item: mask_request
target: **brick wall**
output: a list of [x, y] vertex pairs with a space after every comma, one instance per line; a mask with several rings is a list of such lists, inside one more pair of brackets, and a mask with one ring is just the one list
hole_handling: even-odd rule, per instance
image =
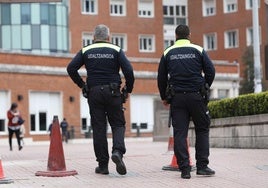
[[[247, 47], [246, 40], [246, 29], [252, 27], [252, 10], [245, 10], [245, 0], [238, 0], [238, 11], [233, 13], [224, 13], [223, 1], [216, 1], [216, 15], [204, 17], [202, 13], [202, 0], [197, 0], [193, 1], [188, 1], [189, 24], [191, 31], [191, 41], [197, 44], [203, 45], [203, 35], [210, 33], [217, 33], [217, 51], [208, 51], [209, 56], [213, 59], [218, 60], [225, 60], [230, 62], [237, 61], [240, 65], [240, 72], [242, 78], [244, 75], [244, 71], [245, 67], [242, 61], [242, 57]], [[262, 65], [263, 75], [265, 75], [265, 46], [268, 41], [267, 36], [267, 6], [264, 1], [260, 1], [259, 16], [259, 24], [261, 27], [261, 34], [260, 38], [261, 40], [260, 49], [261, 61]], [[239, 29], [239, 48], [224, 49], [224, 31]], [[267, 81], [264, 76], [263, 85], [267, 87]]]

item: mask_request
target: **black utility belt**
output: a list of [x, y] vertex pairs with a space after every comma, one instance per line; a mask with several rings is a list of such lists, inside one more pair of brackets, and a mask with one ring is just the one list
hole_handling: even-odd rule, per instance
[[120, 84], [116, 83], [109, 83], [111, 84], [97, 85], [89, 88], [92, 89], [100, 89], [109, 88], [114, 90], [119, 89], [120, 89]]
[[176, 95], [177, 93], [186, 94], [197, 93], [201, 93], [198, 91], [175, 91]]
[[91, 87], [90, 86], [90, 90], [99, 89], [110, 88], [110, 85], [99, 85]]
[[120, 84], [116, 83], [111, 83], [108, 85], [100, 85], [94, 86], [90, 88], [90, 91], [95, 90], [100, 90], [109, 89], [110, 93], [111, 91], [112, 96], [121, 96], [120, 89]]

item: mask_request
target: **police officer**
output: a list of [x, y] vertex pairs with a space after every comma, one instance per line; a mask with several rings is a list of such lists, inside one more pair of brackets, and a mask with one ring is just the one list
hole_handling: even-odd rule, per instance
[[191, 169], [189, 165], [189, 154], [187, 150], [187, 138], [190, 119], [191, 117], [195, 126], [196, 139], [196, 143], [195, 147], [196, 151], [196, 157], [197, 175], [214, 175], [216, 172], [208, 167], [209, 147], [209, 133], [210, 119], [207, 107], [207, 93], [215, 77], [215, 69], [210, 59], [202, 47], [192, 44], [189, 39], [190, 35], [189, 27], [185, 25], [178, 25], [175, 31], [176, 39], [175, 44], [167, 48], [162, 55], [158, 69], [158, 87], [163, 104], [167, 106], [170, 105], [174, 138], [174, 152], [181, 171], [181, 177], [185, 179], [190, 179], [191, 177], [190, 173]]
[[[112, 160], [116, 165], [116, 169], [119, 174], [123, 175], [127, 173], [125, 164], [122, 159], [126, 151], [124, 139], [125, 135], [125, 120], [122, 101], [122, 94], [120, 91], [121, 85], [120, 68], [125, 76], [125, 86], [123, 90], [124, 95], [127, 99], [129, 93], [131, 93], [133, 88], [134, 80], [133, 68], [121, 48], [113, 44], [109, 43], [109, 28], [103, 24], [96, 26], [94, 33], [94, 43], [81, 49], [68, 65], [67, 70], [71, 78], [82, 90], [83, 95], [87, 98], [90, 110], [92, 128], [93, 130], [93, 142], [95, 155], [98, 165], [95, 170], [95, 173], [102, 174], [109, 174], [108, 166], [109, 158], [107, 138], [106, 134], [107, 130], [107, 119], [111, 127], [113, 136]], [[85, 83], [77, 71], [84, 65], [87, 72], [87, 79]]]

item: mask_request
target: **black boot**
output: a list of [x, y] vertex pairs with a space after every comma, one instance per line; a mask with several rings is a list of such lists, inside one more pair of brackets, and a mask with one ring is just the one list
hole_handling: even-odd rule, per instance
[[124, 163], [122, 159], [122, 154], [120, 152], [116, 151], [112, 154], [112, 156], [111, 157], [113, 162], [116, 164], [116, 168], [117, 172], [121, 175], [125, 175], [127, 173], [125, 164]]
[[104, 168], [98, 167], [95, 168], [95, 173], [100, 174], [106, 175], [110, 173], [109, 172], [108, 167], [102, 167]]
[[204, 168], [200, 168], [202, 169], [197, 168], [197, 170], [196, 174], [199, 175], [203, 175], [208, 176], [215, 175], [215, 171], [209, 168], [210, 167], [206, 167]]
[[186, 179], [190, 179], [191, 177], [190, 171], [191, 173], [191, 167], [189, 166], [184, 168], [181, 170], [181, 178]]

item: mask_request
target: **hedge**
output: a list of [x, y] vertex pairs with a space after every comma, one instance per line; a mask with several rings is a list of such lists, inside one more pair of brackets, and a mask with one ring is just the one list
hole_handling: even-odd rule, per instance
[[255, 94], [256, 93], [241, 95], [235, 98], [228, 98], [215, 101], [210, 101], [208, 105], [209, 110], [210, 112], [211, 118], [220, 118], [238, 116], [242, 116], [258, 114], [263, 114], [268, 113], [268, 92], [261, 92], [263, 93], [259, 93]]

